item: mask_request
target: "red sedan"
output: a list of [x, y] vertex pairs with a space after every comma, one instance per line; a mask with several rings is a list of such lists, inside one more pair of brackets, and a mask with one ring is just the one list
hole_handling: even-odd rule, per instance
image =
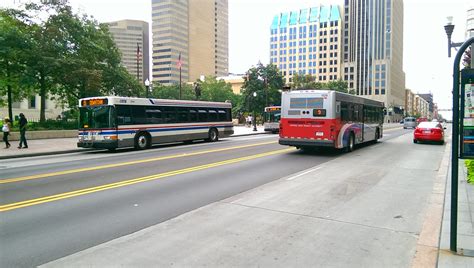
[[438, 122], [420, 122], [416, 128], [415, 127], [413, 143], [417, 143], [420, 141], [426, 141], [437, 142], [440, 144], [444, 144], [444, 129], [442, 125]]

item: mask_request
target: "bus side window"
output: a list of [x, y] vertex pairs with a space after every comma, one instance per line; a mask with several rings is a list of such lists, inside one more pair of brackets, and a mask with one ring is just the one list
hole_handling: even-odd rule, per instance
[[206, 109], [201, 108], [201, 109], [198, 110], [198, 116], [199, 122], [208, 122], [208, 113]]
[[219, 117], [218, 121], [227, 121], [226, 111], [222, 109], [219, 109], [218, 112], [218, 117]]
[[117, 125], [123, 125], [130, 124], [132, 123], [131, 119], [131, 115], [130, 106], [121, 105], [117, 105], [116, 108], [117, 121]]
[[147, 123], [150, 124], [158, 124], [162, 123], [162, 115], [161, 111], [159, 107], [147, 107], [145, 113], [146, 111]]
[[193, 109], [190, 109], [189, 114], [189, 121], [192, 122], [198, 122], [198, 115], [197, 110]]
[[219, 120], [217, 111], [214, 109], [209, 109], [209, 121], [212, 122], [217, 122]]
[[341, 121], [346, 122], [351, 121], [352, 117], [351, 112], [352, 114], [352, 110], [349, 104], [345, 102], [341, 102]]
[[163, 113], [163, 123], [175, 123], [177, 122], [176, 115], [176, 111], [174, 107], [163, 107], [164, 112]]
[[184, 107], [176, 107], [177, 113], [177, 117], [178, 123], [185, 123], [189, 122], [188, 116], [189, 112], [189, 109]]
[[147, 120], [144, 106], [131, 106], [132, 117], [133, 119], [133, 124], [147, 124]]

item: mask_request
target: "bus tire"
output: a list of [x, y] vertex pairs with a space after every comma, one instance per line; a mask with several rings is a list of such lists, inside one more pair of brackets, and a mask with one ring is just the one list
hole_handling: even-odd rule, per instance
[[209, 138], [206, 140], [210, 142], [214, 142], [218, 141], [219, 137], [218, 136], [218, 132], [216, 128], [211, 128], [209, 131]]
[[354, 150], [355, 142], [354, 134], [352, 133], [350, 133], [348, 144], [346, 148], [346, 152], [352, 152]]
[[135, 140], [135, 148], [139, 150], [143, 150], [151, 147], [151, 139], [150, 135], [146, 132], [140, 132], [136, 135]]
[[377, 143], [379, 138], [380, 138], [380, 133], [378, 128], [377, 127], [375, 134], [375, 140], [374, 138], [375, 143]]

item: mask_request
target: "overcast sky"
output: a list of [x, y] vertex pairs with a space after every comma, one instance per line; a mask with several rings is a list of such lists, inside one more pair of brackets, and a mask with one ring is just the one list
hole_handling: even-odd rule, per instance
[[[467, 9], [472, 5], [470, 0], [404, 0], [404, 70], [406, 74], [406, 87], [417, 93], [425, 93], [432, 92], [434, 96], [434, 101], [438, 103], [440, 108], [452, 108], [452, 67], [454, 55], [450, 60], [447, 56], [447, 38], [443, 27], [446, 23], [446, 16], [453, 16], [455, 27], [452, 40], [461, 43], [465, 38]], [[234, 73], [243, 73], [250, 67], [260, 61], [265, 64], [269, 62], [269, 29], [273, 16], [281, 12], [286, 12], [316, 6], [320, 4], [342, 4], [343, 0], [322, 0], [318, 1], [302, 0], [229, 0], [229, 72]], [[151, 22], [151, 0], [70, 0], [72, 6], [83, 12], [93, 16], [100, 22], [104, 22], [125, 19], [137, 19]], [[15, 3], [23, 2], [27, 0], [0, 0], [0, 6], [11, 6]]]

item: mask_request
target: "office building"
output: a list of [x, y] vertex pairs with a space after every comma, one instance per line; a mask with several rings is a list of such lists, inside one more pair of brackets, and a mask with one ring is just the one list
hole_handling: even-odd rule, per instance
[[474, 37], [474, 5], [472, 5], [467, 11], [466, 30], [466, 39], [471, 38], [469, 37]]
[[341, 78], [341, 44], [342, 24], [339, 5], [322, 6], [299, 10], [285, 13], [281, 13], [275, 16], [270, 28], [270, 62], [278, 67], [281, 71], [286, 83], [291, 83], [293, 74], [306, 75], [312, 75], [315, 79], [315, 81], [326, 82], [333, 80], [337, 80]]
[[350, 0], [344, 0], [343, 51], [343, 77], [348, 83], [349, 88], [354, 90], [356, 94], [376, 100], [384, 102], [388, 112], [385, 121], [397, 121], [402, 119], [405, 102], [405, 75], [403, 71], [403, 0], [368, 0], [364, 1]]
[[150, 72], [149, 61], [150, 57], [149, 42], [149, 25], [146, 21], [130, 20], [122, 20], [106, 23], [109, 25], [109, 29], [113, 37], [116, 44], [122, 55], [122, 63], [131, 75], [143, 83], [146, 79], [150, 79]]
[[224, 76], [228, 75], [228, 0], [152, 0], [152, 13], [153, 53], [153, 80], [162, 84], [169, 85], [181, 82], [195, 81], [203, 75]]

